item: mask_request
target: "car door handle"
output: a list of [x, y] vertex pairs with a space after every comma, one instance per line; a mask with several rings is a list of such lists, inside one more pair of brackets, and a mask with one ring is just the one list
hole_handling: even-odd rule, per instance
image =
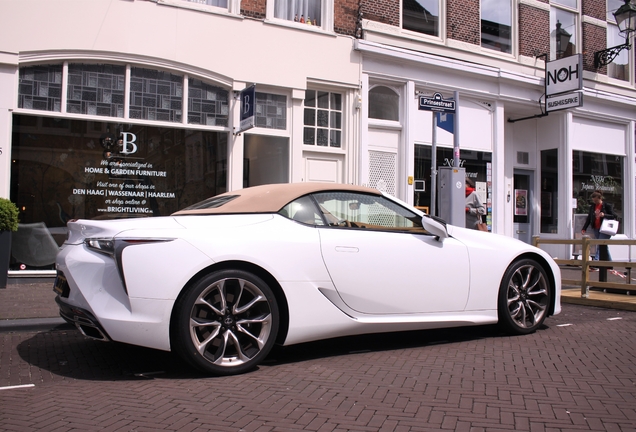
[[516, 233], [519, 234], [525, 234], [526, 232], [527, 231], [517, 230]]
[[359, 249], [356, 247], [350, 247], [340, 246], [336, 246], [335, 248], [336, 252], [344, 252], [355, 253], [359, 252]]

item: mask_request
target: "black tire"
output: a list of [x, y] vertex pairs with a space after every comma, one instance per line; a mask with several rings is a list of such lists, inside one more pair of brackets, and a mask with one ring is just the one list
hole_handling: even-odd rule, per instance
[[537, 330], [543, 323], [548, 314], [551, 301], [552, 291], [545, 271], [541, 265], [532, 259], [522, 259], [511, 264], [504, 275], [500, 287], [498, 301], [498, 312], [499, 324], [504, 331], [513, 334], [528, 334]]
[[175, 304], [175, 314], [171, 331], [171, 343], [174, 350], [191, 365], [205, 372], [217, 375], [231, 375], [243, 373], [255, 368], [270, 352], [275, 342], [279, 324], [279, 312], [275, 297], [269, 286], [257, 276], [242, 270], [223, 270], [209, 274], [188, 288]]

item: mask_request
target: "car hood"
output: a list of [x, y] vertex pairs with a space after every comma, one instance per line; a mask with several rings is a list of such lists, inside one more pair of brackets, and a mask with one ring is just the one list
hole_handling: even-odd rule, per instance
[[551, 258], [546, 252], [530, 244], [526, 243], [514, 238], [498, 234], [465, 228], [451, 225], [447, 225], [448, 234], [452, 237], [473, 248], [485, 248], [490, 249], [495, 248], [508, 251], [514, 254], [519, 254], [527, 252], [533, 252], [538, 253], [547, 258]]

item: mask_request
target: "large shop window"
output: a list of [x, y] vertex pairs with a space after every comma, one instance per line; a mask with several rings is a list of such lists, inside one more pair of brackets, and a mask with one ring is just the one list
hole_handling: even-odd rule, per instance
[[509, 0], [499, 1], [481, 0], [480, 4], [481, 14], [481, 46], [490, 49], [506, 53], [512, 53], [512, 2]]
[[244, 161], [243, 165], [244, 187], [248, 187], [266, 184], [281, 183], [285, 183], [289, 182], [289, 168], [290, 160], [289, 139], [286, 137], [281, 137], [252, 134], [246, 134], [244, 138]]
[[342, 134], [342, 95], [338, 93], [333, 93], [322, 91], [310, 90], [306, 90], [304, 104], [304, 120], [303, 143], [307, 145], [314, 145], [326, 147], [339, 148], [342, 146], [341, 140]]
[[620, 156], [580, 151], [573, 151], [573, 196], [577, 202], [577, 206], [575, 210], [575, 220], [584, 217], [576, 215], [587, 215], [592, 202], [589, 195], [598, 190], [603, 196], [605, 201], [611, 204], [619, 219], [619, 233], [623, 232], [622, 224], [623, 218], [623, 173], [624, 157]]
[[20, 226], [15, 235], [22, 240], [14, 242], [10, 269], [53, 269], [54, 255], [66, 236], [66, 223], [72, 218], [103, 219], [168, 215], [191, 204], [226, 191], [228, 132], [223, 132], [179, 129], [103, 121], [88, 121], [24, 115], [13, 115], [11, 186], [11, 199], [18, 204], [20, 212]]
[[440, 0], [402, 0], [402, 28], [408, 30], [437, 37], [440, 36], [439, 22], [440, 18]]
[[[487, 206], [487, 224], [491, 225], [491, 188], [489, 175], [492, 159], [492, 153], [464, 150], [460, 149], [460, 166], [465, 168], [466, 176], [474, 181], [476, 190], [482, 200]], [[432, 146], [416, 145], [414, 170], [415, 180], [414, 205], [428, 213], [431, 205], [431, 164]], [[448, 166], [454, 166], [453, 149], [437, 147], [437, 167]], [[437, 194], [436, 210], [440, 208], [439, 200], [444, 199]]]
[[558, 149], [541, 150], [541, 178], [540, 182], [541, 186], [540, 195], [540, 225], [541, 233], [558, 233], [558, 187], [559, 183], [558, 162]]

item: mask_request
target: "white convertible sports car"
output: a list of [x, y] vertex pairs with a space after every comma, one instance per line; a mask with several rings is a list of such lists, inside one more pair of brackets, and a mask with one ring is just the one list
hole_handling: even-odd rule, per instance
[[218, 376], [241, 373], [254, 368], [267, 356], [275, 343], [286, 345], [347, 335], [498, 323], [511, 334], [533, 333], [549, 315], [560, 313], [560, 270], [551, 257], [541, 250], [509, 237], [451, 226], [375, 189], [348, 185], [303, 183], [259, 186], [218, 195], [166, 217], [108, 220], [76, 220], [68, 223], [69, 235], [57, 258], [56, 298], [62, 316], [89, 337], [175, 351], [193, 366]]

